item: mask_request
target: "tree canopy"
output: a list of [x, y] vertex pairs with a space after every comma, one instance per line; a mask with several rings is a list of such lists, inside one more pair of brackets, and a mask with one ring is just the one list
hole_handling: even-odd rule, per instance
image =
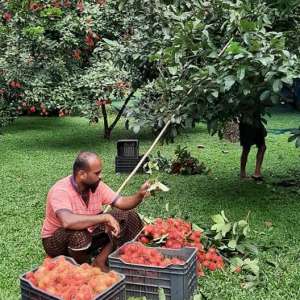
[[[140, 1], [132, 0], [104, 1], [43, 1], [1, 1], [3, 12], [0, 28], [0, 75], [1, 119], [3, 124], [25, 110], [33, 113], [37, 108], [43, 115], [52, 109], [57, 109], [60, 116], [71, 113], [78, 113], [89, 118], [92, 123], [103, 117], [106, 138], [110, 136], [112, 129], [122, 114], [126, 113], [128, 127], [136, 132], [147, 125], [157, 132], [171, 118], [172, 123], [168, 133], [169, 138], [174, 138], [182, 128], [188, 128], [200, 121], [207, 122], [210, 133], [221, 133], [225, 122], [236, 119], [243, 113], [250, 121], [254, 112], [265, 114], [266, 108], [278, 103], [282, 86], [291, 84], [299, 75], [299, 37], [300, 9], [298, 1], [268, 1], [254, 0], [244, 1], [214, 0], [206, 1], [152, 0]], [[108, 104], [114, 106], [115, 101], [119, 101], [118, 114], [112, 124], [108, 124], [107, 111]], [[132, 105], [127, 107], [131, 99]]]

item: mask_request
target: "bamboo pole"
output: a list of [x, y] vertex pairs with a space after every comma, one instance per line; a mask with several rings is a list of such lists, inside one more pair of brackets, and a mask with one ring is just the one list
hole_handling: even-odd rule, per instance
[[[122, 185], [121, 185], [117, 191], [118, 196], [119, 195], [123, 189], [130, 180], [136, 173], [138, 170], [142, 165], [147, 157], [156, 145], [160, 139], [167, 129], [171, 122], [171, 117], [170, 120], [166, 123], [164, 127], [154, 141], [148, 150], [139, 162], [134, 169], [125, 180]], [[104, 213], [107, 213], [109, 210], [110, 206], [107, 206], [104, 211]], [[181, 105], [177, 108], [179, 109], [182, 105]]]

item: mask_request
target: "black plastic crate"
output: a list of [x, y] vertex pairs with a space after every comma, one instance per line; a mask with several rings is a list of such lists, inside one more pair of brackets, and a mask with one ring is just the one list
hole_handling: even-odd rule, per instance
[[127, 140], [121, 140], [117, 141], [117, 156], [119, 157], [138, 158], [139, 156], [139, 141], [135, 139], [129, 139]]
[[185, 265], [172, 265], [165, 268], [125, 263], [119, 257], [122, 247], [109, 256], [109, 266], [116, 271], [125, 275], [126, 289], [126, 297], [145, 297], [149, 300], [157, 300], [159, 296], [159, 288], [163, 289], [167, 300], [188, 300], [192, 299], [197, 287], [196, 266], [196, 248], [166, 249], [168, 248], [155, 248], [165, 256], [168, 257], [177, 257], [185, 261]]
[[[117, 156], [115, 159], [115, 172], [118, 173], [128, 173], [132, 171], [136, 166], [142, 158], [143, 157], [142, 155], [136, 158], [122, 157]], [[149, 160], [147, 157], [137, 172], [140, 173], [144, 172], [143, 165], [149, 161]]]
[[[21, 300], [63, 300], [61, 297], [55, 296], [48, 293], [32, 285], [30, 281], [28, 281], [25, 277], [28, 272], [27, 272], [20, 276]], [[125, 275], [118, 273], [120, 277], [120, 281], [115, 284], [111, 287], [100, 294], [96, 295], [92, 300], [126, 300], [125, 291]], [[73, 264], [78, 265], [72, 258], [65, 256], [65, 259]], [[35, 268], [32, 272], [34, 272], [39, 268]], [[58, 257], [53, 259], [60, 258]]]

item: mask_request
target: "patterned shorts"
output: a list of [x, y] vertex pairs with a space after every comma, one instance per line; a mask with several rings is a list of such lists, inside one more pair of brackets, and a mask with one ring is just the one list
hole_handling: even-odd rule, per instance
[[68, 255], [68, 249], [75, 251], [81, 251], [86, 250], [92, 254], [93, 252], [106, 245], [110, 241], [112, 241], [115, 248], [119, 247], [126, 242], [131, 240], [143, 229], [143, 223], [136, 212], [133, 210], [126, 211], [117, 209], [113, 209], [110, 213], [120, 224], [120, 235], [118, 239], [112, 237], [105, 233], [104, 225], [98, 225], [91, 234], [88, 230], [70, 230], [61, 228], [56, 231], [53, 236], [42, 239], [42, 243], [47, 256], [54, 257], [61, 255]]

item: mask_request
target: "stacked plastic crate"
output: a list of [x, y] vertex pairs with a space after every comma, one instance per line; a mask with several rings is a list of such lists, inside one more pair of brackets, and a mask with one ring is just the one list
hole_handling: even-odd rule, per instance
[[192, 300], [197, 287], [196, 266], [196, 248], [169, 249], [165, 248], [155, 248], [164, 256], [170, 258], [176, 257], [181, 259], [186, 262], [182, 265], [171, 265], [167, 267], [160, 267], [145, 265], [130, 264], [123, 261], [120, 257], [120, 253], [122, 253], [122, 248], [126, 246], [128, 242], [109, 256], [109, 267], [118, 272], [125, 275], [126, 291], [126, 298], [133, 297], [146, 297], [147, 300], [155, 300], [159, 299], [159, 290], [163, 289], [165, 296], [167, 300]]
[[[140, 157], [139, 152], [139, 141], [135, 139], [130, 139], [132, 140], [119, 140], [117, 143], [117, 155], [115, 159], [115, 169], [116, 173], [129, 173], [134, 169], [141, 159], [142, 155]], [[143, 172], [143, 166], [141, 166], [138, 171], [139, 173]]]

